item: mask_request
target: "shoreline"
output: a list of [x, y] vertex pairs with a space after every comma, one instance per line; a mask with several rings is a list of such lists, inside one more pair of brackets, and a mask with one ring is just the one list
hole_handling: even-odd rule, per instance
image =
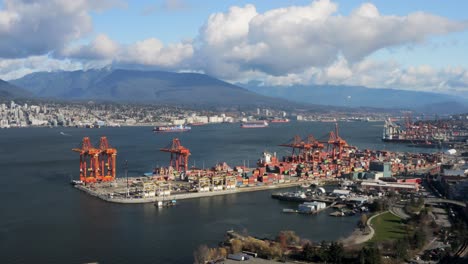
[[354, 246], [362, 244], [372, 239], [375, 233], [375, 229], [372, 227], [371, 222], [374, 218], [381, 215], [382, 214], [389, 212], [387, 209], [386, 211], [380, 212], [369, 217], [366, 223], [369, 229], [369, 232], [367, 233], [359, 228], [355, 228], [353, 232], [348, 236], [344, 238], [338, 240], [345, 246]]

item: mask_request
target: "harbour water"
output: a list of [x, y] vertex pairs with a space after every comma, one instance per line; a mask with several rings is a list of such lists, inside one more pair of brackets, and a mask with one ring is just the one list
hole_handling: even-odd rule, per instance
[[[89, 136], [95, 145], [101, 136], [107, 136], [112, 146], [118, 148], [118, 177], [123, 177], [123, 163], [128, 160], [130, 176], [136, 176], [149, 171], [156, 165], [167, 165], [169, 157], [158, 149], [167, 146], [173, 137], [179, 137], [183, 145], [191, 150], [190, 164], [198, 167], [211, 166], [220, 161], [225, 161], [229, 164], [244, 164], [253, 166], [263, 151], [277, 152], [279, 156], [287, 154], [288, 149], [276, 146], [298, 134], [304, 136], [312, 132], [316, 138], [326, 140], [327, 132], [334, 128], [334, 123], [302, 123], [292, 122], [285, 124], [271, 124], [268, 128], [252, 129], [240, 129], [238, 124], [223, 124], [194, 127], [191, 132], [176, 134], [154, 134], [151, 127], [132, 127], [89, 129], [81, 128], [29, 128], [0, 130], [0, 179], [2, 183], [0, 193], [0, 263], [82, 263], [89, 262], [112, 263], [192, 263], [194, 249], [201, 243], [213, 246], [222, 240], [226, 230], [246, 231], [257, 236], [272, 237], [281, 230], [294, 230], [303, 237], [314, 241], [333, 240], [349, 235], [355, 226], [359, 216], [338, 218], [329, 217], [327, 213], [310, 216], [285, 214], [281, 213], [283, 208], [290, 208], [291, 204], [271, 199], [269, 195], [276, 190], [227, 195], [180, 201], [175, 207], [158, 209], [151, 204], [125, 205], [108, 203], [90, 196], [73, 188], [68, 184], [71, 177], [78, 178], [78, 155], [70, 150], [79, 145], [83, 136]], [[351, 122], [340, 124], [340, 135], [353, 145], [363, 148], [408, 151], [432, 151], [425, 149], [416, 149], [381, 142], [382, 123]]]

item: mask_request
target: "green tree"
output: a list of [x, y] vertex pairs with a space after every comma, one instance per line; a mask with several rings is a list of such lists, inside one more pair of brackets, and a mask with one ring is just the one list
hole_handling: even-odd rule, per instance
[[319, 246], [319, 247], [317, 251], [317, 256], [319, 260], [325, 261], [327, 257], [327, 255], [328, 245], [326, 241], [322, 241]]
[[327, 256], [326, 260], [331, 263], [337, 264], [341, 264], [343, 260], [344, 256], [344, 249], [342, 243], [332, 242], [328, 248], [327, 252]]
[[379, 264], [381, 263], [381, 259], [380, 255], [381, 255], [379, 248], [373, 243], [370, 244], [362, 248], [358, 256], [359, 264]]
[[310, 262], [317, 260], [317, 251], [315, 247], [310, 243], [306, 243], [303, 247], [302, 256], [303, 259], [307, 261], [312, 261]]
[[400, 239], [394, 242], [394, 249], [395, 257], [397, 260], [398, 261], [402, 261], [407, 258], [408, 254], [409, 245], [407, 239]]
[[423, 247], [427, 238], [426, 234], [423, 228], [421, 227], [419, 228], [417, 228], [414, 233], [411, 240], [413, 248], [417, 249]]
[[417, 205], [418, 207], [422, 207], [424, 205], [424, 201], [425, 202], [423, 197], [421, 196], [420, 196], [417, 201]]

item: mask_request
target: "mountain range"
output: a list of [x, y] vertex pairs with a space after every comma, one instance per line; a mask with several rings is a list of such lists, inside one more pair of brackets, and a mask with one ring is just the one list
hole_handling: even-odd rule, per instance
[[211, 77], [207, 75], [195, 73], [178, 73], [158, 71], [144, 71], [116, 69], [117, 70], [103, 69], [97, 70], [62, 72], [45, 72], [33, 73], [16, 80], [10, 81], [15, 85], [25, 88], [39, 98], [49, 98], [73, 100], [98, 100], [124, 102], [160, 103], [188, 105], [224, 105], [228, 106], [239, 105], [253, 105], [286, 104], [283, 100], [257, 94], [248, 90]]
[[309, 86], [298, 85], [292, 86], [276, 86], [272, 87], [260, 85], [258, 82], [251, 82], [243, 86], [243, 87], [257, 93], [274, 97], [283, 98], [297, 102], [335, 106], [348, 107], [368, 107], [392, 109], [408, 109], [415, 110], [427, 113], [459, 113], [468, 111], [468, 99], [451, 95], [428, 92], [393, 89], [374, 88], [370, 88], [359, 86], [317, 85]]
[[25, 98], [33, 96], [32, 93], [29, 92], [10, 83], [0, 79], [0, 98]]
[[429, 113], [453, 113], [468, 112], [468, 104], [466, 99], [449, 95], [426, 92], [391, 89], [382, 89], [353, 86], [337, 86], [327, 85], [275, 87], [264, 86], [257, 82], [251, 82], [247, 84], [232, 84], [200, 73], [178, 73], [158, 71], [129, 70], [105, 68], [83, 71], [75, 71], [41, 72], [29, 74], [21, 78], [13, 80], [9, 84], [4, 81], [0, 82], [0, 97], [29, 97], [68, 100], [96, 100], [120, 102], [157, 103], [197, 106], [205, 106], [209, 105], [220, 106], [266, 106], [295, 107], [320, 111], [326, 110], [327, 106], [338, 107], [367, 107], [385, 109], [406, 109], [417, 110]]

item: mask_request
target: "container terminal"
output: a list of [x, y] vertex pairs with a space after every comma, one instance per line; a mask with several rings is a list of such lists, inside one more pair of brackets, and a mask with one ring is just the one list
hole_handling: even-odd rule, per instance
[[457, 144], [468, 141], [468, 128], [462, 123], [452, 120], [425, 121], [413, 122], [411, 115], [407, 114], [404, 118], [402, 124], [395, 123], [391, 118], [386, 119], [383, 130], [382, 141], [396, 143], [404, 143], [411, 147], [432, 148], [438, 148], [453, 147]]
[[116, 161], [117, 149], [112, 147], [106, 137], [101, 137], [98, 148], [94, 148], [89, 137], [83, 138], [81, 147], [72, 149], [80, 155], [79, 169], [80, 179], [72, 182], [75, 187], [89, 194], [110, 202], [123, 203], [145, 203], [181, 199], [195, 198], [251, 191], [256, 191], [305, 185], [335, 184], [346, 181], [358, 181], [361, 187], [368, 190], [381, 189], [410, 190], [418, 191], [418, 182], [384, 182], [395, 175], [438, 172], [442, 157], [441, 153], [426, 154], [422, 153], [403, 153], [384, 151], [360, 150], [350, 145], [339, 135], [337, 124], [334, 131], [329, 132], [328, 140], [318, 141], [312, 134], [303, 139], [299, 135], [280, 146], [291, 149], [291, 154], [280, 158], [274, 153], [264, 152], [254, 169], [243, 166], [231, 166], [224, 162], [220, 163], [209, 169], [189, 168], [190, 150], [182, 145], [179, 139], [174, 138], [170, 144], [159, 150], [170, 154], [169, 166], [155, 168], [153, 172], [137, 177], [116, 177]]

